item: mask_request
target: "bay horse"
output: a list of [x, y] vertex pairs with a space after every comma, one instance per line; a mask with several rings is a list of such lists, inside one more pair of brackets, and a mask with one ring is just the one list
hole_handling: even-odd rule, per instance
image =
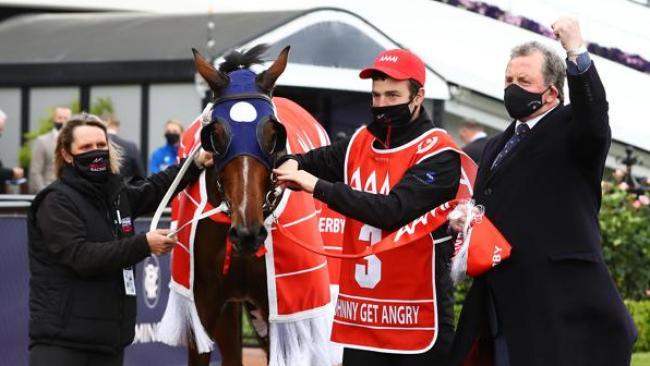
[[[214, 103], [210, 119], [201, 132], [201, 143], [204, 149], [213, 153], [216, 167], [206, 172], [206, 185], [209, 202], [216, 207], [222, 202], [227, 203], [231, 224], [220, 224], [211, 220], [202, 220], [197, 227], [195, 245], [194, 297], [201, 322], [206, 330], [220, 347], [223, 366], [242, 365], [241, 323], [243, 306], [252, 316], [258, 339], [268, 358], [269, 348], [268, 322], [269, 312], [265, 257], [257, 255], [268, 234], [264, 221], [277, 205], [280, 198], [271, 172], [279, 156], [286, 153], [286, 129], [275, 119], [271, 97], [276, 81], [286, 68], [290, 47], [285, 48], [269, 68], [258, 74], [249, 70], [249, 66], [261, 63], [261, 56], [268, 48], [260, 44], [247, 51], [233, 51], [225, 56], [225, 61], [216, 69], [193, 49], [197, 71], [207, 82], [214, 95]], [[188, 361], [192, 366], [209, 365], [210, 353], [200, 353], [190, 343]], [[232, 242], [232, 252], [227, 249], [226, 241]], [[230, 264], [226, 275], [223, 270], [225, 262]], [[237, 120], [251, 123], [232, 123]]]

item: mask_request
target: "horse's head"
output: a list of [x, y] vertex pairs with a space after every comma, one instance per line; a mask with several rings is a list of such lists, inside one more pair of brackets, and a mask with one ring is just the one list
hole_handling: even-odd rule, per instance
[[273, 211], [279, 199], [272, 171], [279, 154], [284, 153], [286, 145], [286, 129], [277, 120], [271, 98], [275, 83], [286, 67], [289, 47], [283, 50], [270, 68], [258, 74], [249, 69], [250, 65], [261, 63], [260, 55], [267, 49], [263, 44], [244, 52], [234, 51], [225, 56], [225, 61], [221, 63], [218, 70], [208, 63], [197, 51], [193, 50], [197, 70], [209, 85], [214, 95], [214, 102], [211, 111], [204, 114], [203, 128], [201, 132], [202, 147], [214, 155], [216, 188], [222, 201], [227, 203], [232, 223], [228, 235], [236, 251], [249, 253], [257, 251], [267, 237], [267, 231], [264, 226], [264, 219]]

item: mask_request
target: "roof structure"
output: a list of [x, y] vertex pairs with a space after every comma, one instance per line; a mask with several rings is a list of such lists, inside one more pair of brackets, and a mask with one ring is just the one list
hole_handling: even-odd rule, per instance
[[[305, 11], [222, 13], [207, 15], [186, 14], [180, 15], [141, 13], [97, 13], [29, 15], [13, 18], [0, 24], [0, 44], [13, 44], [12, 52], [0, 53], [0, 84], [9, 86], [118, 84], [141, 82], [167, 82], [192, 81], [195, 73], [191, 50], [193, 47], [205, 52], [208, 35], [208, 22], [212, 22], [210, 51], [217, 57], [234, 48], [246, 48], [259, 43], [268, 43], [271, 47], [267, 55], [273, 59], [285, 45], [291, 45], [290, 64], [278, 85], [284, 85], [368, 92], [370, 82], [358, 78], [358, 70], [370, 64], [383, 49], [400, 47], [399, 43], [391, 39], [360, 17], [341, 9], [315, 9]], [[446, 82], [432, 71], [427, 70], [427, 98], [447, 99], [449, 94]]]

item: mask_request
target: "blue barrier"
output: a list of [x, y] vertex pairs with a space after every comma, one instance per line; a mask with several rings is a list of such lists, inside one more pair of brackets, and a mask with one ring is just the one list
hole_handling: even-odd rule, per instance
[[[0, 291], [0, 365], [28, 365], [28, 289], [29, 273], [28, 269], [26, 217], [0, 217]], [[136, 276], [138, 307], [135, 342], [126, 349], [124, 366], [152, 365], [169, 366], [187, 365], [187, 357], [185, 348], [168, 346], [156, 341], [155, 330], [165, 309], [169, 292], [167, 285], [170, 279], [169, 254], [161, 257], [149, 257], [136, 266]], [[136, 232], [146, 232], [151, 220], [136, 220]], [[214, 351], [212, 365], [218, 365], [218, 352]], [[167, 226], [169, 222], [162, 222], [161, 227]]]

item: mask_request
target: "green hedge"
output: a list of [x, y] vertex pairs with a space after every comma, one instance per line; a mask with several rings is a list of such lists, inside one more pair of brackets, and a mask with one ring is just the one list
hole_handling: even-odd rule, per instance
[[634, 348], [634, 352], [650, 352], [650, 301], [646, 300], [640, 301], [626, 300], [625, 303], [629, 311], [633, 318], [638, 331], [638, 338]]

